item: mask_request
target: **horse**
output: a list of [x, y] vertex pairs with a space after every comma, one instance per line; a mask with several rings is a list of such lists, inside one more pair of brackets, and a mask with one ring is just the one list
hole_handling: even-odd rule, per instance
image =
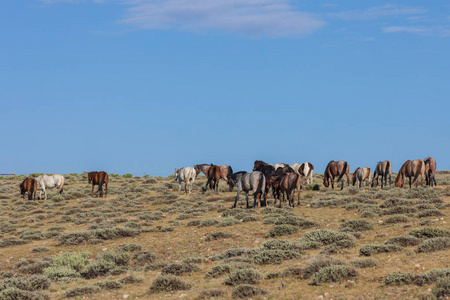
[[289, 167], [289, 165], [284, 163], [277, 163], [279, 164], [275, 164], [274, 169], [275, 167], [275, 171], [279, 168]]
[[25, 200], [25, 193], [28, 193], [28, 200], [36, 200], [37, 182], [34, 178], [29, 178], [28, 176], [20, 185], [20, 190], [22, 197], [23, 195], [23, 200]]
[[218, 192], [219, 183], [221, 176], [221, 171], [219, 166], [211, 164], [207, 172], [207, 178], [208, 178], [207, 182], [205, 186], [205, 192], [209, 184], [210, 188], [211, 189], [214, 191], [217, 190], [217, 194]]
[[358, 189], [360, 189], [362, 185], [363, 182], [365, 187], [366, 185], [366, 181], [369, 182], [370, 182], [370, 178], [371, 172], [370, 168], [366, 167], [362, 168], [358, 167], [355, 171], [352, 176], [352, 183], [354, 187], [357, 182], [358, 184]]
[[99, 186], [97, 192], [99, 193], [99, 197], [103, 197], [103, 184], [105, 184], [105, 198], [107, 195], [107, 191], [108, 181], [109, 177], [107, 173], [103, 171], [97, 172], [98, 171], [88, 172], [88, 183], [92, 183], [92, 186], [91, 197], [93, 197], [94, 188], [95, 184]]
[[[410, 188], [413, 183], [416, 182], [416, 187], [418, 187], [418, 183], [419, 184], [417, 180], [420, 175], [421, 177], [421, 186], [423, 186], [423, 177], [425, 174], [425, 162], [419, 159], [417, 159], [412, 161], [408, 160], [401, 167], [395, 180], [395, 183], [396, 187], [403, 188], [404, 186], [406, 177], [409, 177], [409, 184]], [[414, 179], [412, 182], [412, 177], [414, 177]]]
[[[273, 191], [272, 176], [275, 172], [275, 170], [274, 166], [261, 162], [263, 163], [258, 164], [256, 168], [252, 171], [258, 171], [262, 172], [265, 177], [266, 180], [264, 188], [264, 200], [267, 205], [267, 198], [268, 192], [271, 186]], [[255, 164], [256, 166], [256, 161]]]
[[[334, 178], [339, 175], [337, 182], [340, 182], [343, 176], [346, 175], [348, 185], [350, 185], [349, 174], [349, 166], [347, 162], [342, 160], [337, 162], [332, 160], [328, 164], [324, 173], [324, 176], [323, 183], [325, 187], [329, 187], [329, 180], [331, 181], [332, 189], [334, 189]], [[341, 190], [342, 190], [344, 186], [344, 182], [342, 180], [341, 185]]]
[[378, 162], [373, 174], [373, 177], [371, 187], [373, 187], [378, 185], [378, 179], [380, 175], [381, 177], [381, 188], [383, 188], [383, 182], [384, 180], [384, 185], [387, 185], [387, 179], [389, 176], [389, 185], [391, 185], [392, 165], [390, 161], [386, 160], [385, 161], [379, 162]]
[[197, 174], [196, 173], [195, 169], [191, 167], [186, 167], [182, 168], [175, 168], [175, 181], [178, 181], [179, 185], [179, 196], [181, 192], [181, 182], [185, 182], [185, 194], [187, 194], [187, 187], [188, 185], [189, 194], [191, 193], [191, 189], [192, 185], [194, 182]]
[[210, 166], [211, 165], [205, 164], [196, 164], [198, 165], [194, 165], [194, 168], [196, 172], [196, 176], [200, 174], [200, 173], [204, 173], [207, 177], [208, 170]]
[[426, 185], [428, 185], [432, 187], [434, 182], [435, 187], [437, 185], [436, 182], [435, 177], [436, 165], [436, 161], [435, 159], [431, 157], [428, 157], [424, 159], [425, 167], [425, 171]]
[[40, 195], [38, 199], [42, 199], [42, 190], [44, 193], [44, 200], [48, 199], [47, 198], [46, 188], [51, 188], [58, 187], [58, 191], [61, 195], [63, 193], [64, 177], [63, 175], [59, 174], [55, 174], [51, 175], [42, 175], [36, 178], [37, 183], [41, 188]]
[[306, 179], [306, 184], [309, 184], [313, 182], [313, 175], [314, 167], [311, 163], [307, 162], [301, 164], [298, 170], [298, 173]]
[[270, 165], [268, 164], [263, 161], [259, 160], [255, 160], [254, 165], [253, 171], [257, 171], [259, 166], [264, 165]]
[[231, 192], [234, 186], [234, 184], [229, 180], [231, 175], [233, 174], [233, 170], [232, 170], [231, 166], [226, 165], [222, 165], [220, 166], [221, 174], [221, 179], [224, 179], [227, 183], [229, 187], [229, 191]]
[[237, 172], [232, 175], [233, 180], [236, 182], [237, 190], [237, 195], [235, 199], [235, 202], [232, 208], [236, 208], [236, 205], [240, 194], [243, 190], [246, 194], [246, 200], [247, 208], [249, 208], [248, 199], [249, 191], [252, 190], [254, 198], [254, 206], [252, 207], [257, 207], [257, 197], [259, 200], [259, 205], [262, 206], [261, 202], [261, 198], [264, 198], [266, 181], [265, 177], [263, 173], [259, 171], [253, 171], [252, 173], [242, 172]]
[[[291, 195], [291, 193], [297, 191], [298, 193], [297, 199], [298, 201], [298, 205], [300, 205], [300, 199], [301, 179], [301, 175], [295, 172], [289, 172], [283, 174], [280, 181], [279, 182], [279, 190], [283, 197], [283, 203], [285, 200], [285, 192], [289, 205], [290, 206], [294, 207], [294, 201], [293, 196], [295, 195]], [[278, 197], [280, 204], [280, 208], [282, 207], [282, 203], [279, 194]], [[274, 207], [276, 204], [276, 200], [275, 198]]]

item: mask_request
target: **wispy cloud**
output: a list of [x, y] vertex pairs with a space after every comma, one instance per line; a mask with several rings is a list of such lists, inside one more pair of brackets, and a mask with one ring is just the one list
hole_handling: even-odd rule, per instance
[[331, 14], [331, 16], [346, 20], [369, 20], [402, 16], [416, 15], [426, 13], [425, 9], [414, 7], [394, 5], [388, 4], [388, 5], [372, 7], [371, 8], [363, 9], [349, 10]]
[[450, 37], [450, 28], [440, 27], [428, 27], [422, 26], [424, 27], [404, 26], [389, 26], [387, 27], [383, 27], [382, 30], [385, 33], [405, 33], [416, 34], [432, 36], [449, 37]]
[[221, 31], [257, 37], [299, 37], [310, 33], [324, 26], [325, 22], [313, 15], [296, 10], [287, 0], [165, 0], [156, 1], [142, 0], [132, 2], [133, 6], [127, 10], [126, 15], [122, 22], [145, 29], [176, 29], [192, 31]]

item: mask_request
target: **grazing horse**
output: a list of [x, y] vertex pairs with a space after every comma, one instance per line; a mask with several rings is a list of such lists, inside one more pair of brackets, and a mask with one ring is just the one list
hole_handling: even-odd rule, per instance
[[241, 192], [243, 190], [246, 194], [246, 200], [247, 208], [249, 208], [248, 199], [249, 191], [252, 190], [254, 198], [254, 207], [257, 207], [257, 197], [259, 200], [259, 205], [262, 206], [261, 202], [261, 198], [264, 198], [266, 181], [265, 177], [263, 173], [259, 171], [253, 171], [252, 173], [242, 172], [233, 173], [232, 177], [237, 187], [237, 194], [233, 208], [235, 208]]
[[25, 200], [25, 193], [28, 193], [28, 199], [31, 200], [36, 200], [37, 182], [34, 178], [29, 178], [28, 176], [20, 185], [20, 190], [22, 197], [23, 195], [23, 200]]
[[427, 157], [424, 161], [425, 165], [425, 171], [426, 185], [428, 185], [432, 187], [434, 182], [435, 187], [437, 185], [436, 182], [435, 177], [436, 165], [436, 161], [435, 159], [431, 157]]
[[[300, 199], [301, 179], [301, 175], [296, 173], [297, 172], [289, 172], [283, 174], [280, 181], [279, 182], [279, 190], [283, 197], [283, 203], [285, 200], [285, 192], [289, 205], [290, 206], [294, 207], [294, 195], [291, 195], [291, 193], [297, 191], [298, 195], [297, 197], [298, 203], [299, 206], [300, 204]], [[278, 196], [280, 203], [280, 208], [282, 207], [282, 203], [279, 194]], [[275, 206], [276, 204], [276, 199], [274, 205]]]
[[189, 194], [191, 193], [191, 189], [192, 185], [194, 182], [197, 174], [196, 173], [195, 169], [191, 167], [187, 167], [183, 168], [175, 168], [175, 181], [178, 181], [179, 185], [179, 196], [181, 192], [181, 182], [185, 182], [185, 194], [187, 194], [187, 187], [188, 185]]
[[42, 175], [36, 178], [37, 183], [41, 188], [40, 195], [38, 199], [42, 199], [42, 190], [44, 193], [44, 200], [48, 199], [47, 198], [46, 188], [51, 188], [58, 187], [59, 193], [62, 194], [63, 192], [64, 179], [63, 175], [59, 174], [55, 174], [51, 175]]
[[387, 185], [387, 179], [389, 176], [389, 185], [391, 185], [392, 165], [390, 161], [386, 160], [382, 162], [378, 162], [378, 163], [373, 174], [373, 177], [371, 186], [373, 187], [378, 185], [378, 179], [380, 175], [381, 177], [381, 188], [383, 188], [383, 182], [384, 180], [384, 185]]
[[105, 184], [105, 198], [107, 195], [107, 191], [108, 181], [109, 177], [107, 173], [103, 171], [97, 172], [98, 171], [88, 172], [88, 183], [91, 183], [92, 185], [91, 197], [93, 197], [94, 188], [95, 184], [99, 186], [97, 192], [99, 193], [99, 197], [103, 197], [103, 184]]
[[208, 179], [206, 184], [205, 187], [205, 192], [209, 184], [210, 188], [211, 189], [214, 191], [217, 190], [217, 194], [218, 192], [219, 183], [221, 176], [221, 171], [219, 166], [211, 164], [208, 169], [207, 174]]
[[349, 173], [349, 166], [347, 162], [342, 160], [337, 162], [332, 160], [328, 164], [324, 173], [324, 176], [323, 183], [325, 187], [329, 187], [329, 180], [331, 181], [332, 189], [334, 189], [334, 179], [337, 175], [338, 177], [337, 182], [341, 182], [341, 191], [342, 190], [344, 186], [344, 184], [343, 180], [341, 181], [342, 177], [346, 174], [348, 186], [349, 184], [350, 186]]
[[[264, 163], [261, 164], [258, 164], [255, 170], [253, 171], [258, 171], [262, 172], [265, 177], [266, 180], [264, 188], [264, 199], [266, 206], [267, 204], [267, 196], [270, 188], [271, 186], [273, 191], [273, 185], [272, 176], [275, 172], [275, 170], [274, 166]], [[256, 166], [256, 161], [255, 164]]]
[[353, 174], [352, 179], [352, 183], [354, 187], [357, 182], [358, 184], [358, 189], [360, 189], [362, 185], [363, 182], [365, 187], [366, 185], [366, 181], [369, 182], [370, 182], [370, 178], [371, 172], [370, 168], [366, 167], [362, 168], [358, 167]]
[[207, 164], [197, 164], [199, 165], [194, 165], [194, 168], [196, 172], [196, 176], [200, 174], [200, 173], [204, 173], [207, 177], [209, 167], [211, 166]]
[[227, 183], [229, 187], [229, 191], [231, 192], [234, 186], [233, 182], [229, 180], [231, 175], [233, 174], [233, 170], [232, 170], [231, 166], [226, 165], [222, 165], [220, 166], [221, 174], [221, 178], [225, 180]]
[[[417, 159], [412, 161], [408, 160], [404, 163], [400, 169], [396, 178], [395, 183], [396, 187], [403, 188], [404, 186], [406, 177], [409, 177], [409, 184], [410, 188], [413, 183], [416, 182], [416, 187], [418, 187], [418, 183], [419, 184], [417, 180], [420, 175], [421, 177], [421, 186], [423, 186], [423, 177], [425, 174], [425, 162], [419, 159]], [[413, 176], [414, 178], [412, 182], [412, 180]]]

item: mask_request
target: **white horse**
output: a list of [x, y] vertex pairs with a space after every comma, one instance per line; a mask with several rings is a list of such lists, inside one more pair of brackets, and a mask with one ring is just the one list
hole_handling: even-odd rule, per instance
[[54, 174], [52, 175], [42, 175], [36, 178], [37, 183], [41, 188], [42, 189], [40, 192], [39, 199], [42, 199], [42, 190], [44, 193], [44, 200], [48, 199], [47, 198], [46, 188], [51, 188], [58, 187], [58, 191], [61, 195], [63, 193], [64, 177], [63, 175], [59, 174]]
[[197, 174], [194, 168], [190, 167], [187, 167], [183, 168], [175, 169], [175, 181], [178, 181], [179, 185], [179, 196], [181, 192], [181, 182], [185, 181], [185, 194], [187, 194], [187, 185], [189, 189], [189, 195], [191, 192], [191, 188]]
[[308, 184], [312, 183], [313, 179], [313, 173], [314, 167], [311, 163], [307, 162], [306, 162], [302, 164], [301, 165], [297, 163], [292, 164], [291, 167], [297, 173], [306, 178], [306, 184]]

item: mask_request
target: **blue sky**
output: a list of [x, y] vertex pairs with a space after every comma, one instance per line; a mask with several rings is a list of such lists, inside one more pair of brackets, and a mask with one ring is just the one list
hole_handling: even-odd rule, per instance
[[450, 87], [450, 3], [446, 1], [358, 1], [206, 0], [5, 0], [0, 3], [0, 87], [2, 141], [1, 172], [28, 174], [33, 172], [66, 173], [101, 170], [113, 173], [129, 173], [168, 176], [177, 167], [204, 163], [229, 164], [236, 170], [251, 170], [255, 159], [275, 163], [312, 162], [320, 174], [330, 160], [348, 160], [352, 170], [359, 166], [375, 167], [378, 160], [390, 159], [396, 172], [405, 160], [432, 156], [437, 159], [438, 169], [450, 170], [449, 105]]

